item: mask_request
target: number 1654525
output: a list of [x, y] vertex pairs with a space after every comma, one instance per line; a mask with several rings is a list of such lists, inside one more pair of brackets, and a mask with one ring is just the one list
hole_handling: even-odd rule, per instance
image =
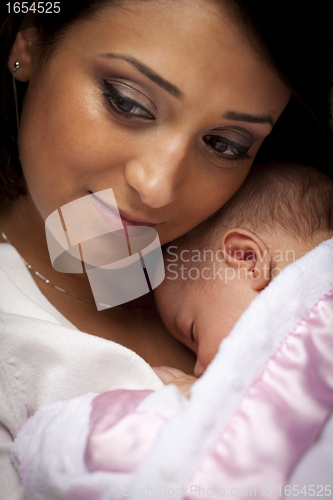
[[33, 2], [30, 6], [28, 2], [23, 2], [9, 2], [5, 5], [8, 7], [8, 13], [17, 13], [17, 14], [21, 13], [25, 14], [29, 12], [38, 13], [42, 14], [45, 13], [51, 13], [49, 14], [55, 13], [55, 14], [60, 12], [60, 1], [54, 2], [42, 2], [44, 1]]

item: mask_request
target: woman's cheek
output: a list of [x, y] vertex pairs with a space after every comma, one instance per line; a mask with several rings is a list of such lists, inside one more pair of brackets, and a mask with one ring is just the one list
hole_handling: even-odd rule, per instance
[[39, 104], [31, 113], [31, 101], [34, 101], [34, 96], [27, 96], [21, 119], [20, 138], [20, 157], [25, 178], [31, 195], [44, 219], [54, 210], [74, 199], [87, 194], [88, 190], [96, 187], [103, 189], [110, 186], [105, 186], [105, 179], [100, 179], [100, 186], [96, 180], [101, 172], [109, 172], [123, 162], [119, 151], [124, 150], [116, 130], [104, 132], [101, 118], [88, 106], [69, 104], [57, 94], [54, 99], [52, 107], [46, 101], [42, 92], [38, 93]]

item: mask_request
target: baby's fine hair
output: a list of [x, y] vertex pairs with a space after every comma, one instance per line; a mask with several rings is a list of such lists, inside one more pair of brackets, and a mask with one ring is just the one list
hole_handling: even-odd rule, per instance
[[286, 235], [306, 241], [319, 231], [333, 232], [333, 180], [315, 168], [307, 165], [283, 163], [270, 163], [253, 167], [248, 177], [240, 188], [224, 206], [207, 220], [185, 235], [184, 240], [179, 239], [179, 245], [182, 246], [186, 239], [186, 246], [202, 248], [210, 246], [227, 230], [234, 227], [241, 227], [254, 232], [258, 231], [270, 234], [280, 231]]

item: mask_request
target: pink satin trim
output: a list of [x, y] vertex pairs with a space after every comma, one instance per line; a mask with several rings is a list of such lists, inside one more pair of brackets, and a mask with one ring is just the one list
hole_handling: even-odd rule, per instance
[[134, 413], [141, 401], [153, 391], [143, 391], [117, 390], [101, 394], [92, 401], [92, 408], [90, 418], [90, 427], [85, 454], [85, 462], [87, 469], [91, 472], [99, 470], [117, 472], [129, 472], [135, 470], [145, 457], [150, 449], [160, 429], [165, 422], [164, 418], [154, 413], [142, 412]]
[[224, 488], [229, 497], [231, 488], [244, 488], [237, 493], [237, 499], [250, 496], [249, 488], [256, 488], [256, 496], [262, 496], [262, 488], [271, 493], [270, 499], [280, 498], [279, 484], [284, 486], [294, 467], [319, 434], [333, 409], [333, 289], [329, 294], [325, 295], [285, 339], [273, 357], [269, 360], [262, 373], [245, 395], [236, 411], [214, 446], [205, 456], [190, 483], [202, 487], [201, 492], [192, 488], [191, 495], [183, 498], [202, 498], [203, 489]]

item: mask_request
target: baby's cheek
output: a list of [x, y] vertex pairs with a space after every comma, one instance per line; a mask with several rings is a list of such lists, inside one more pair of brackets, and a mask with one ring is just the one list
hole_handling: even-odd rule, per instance
[[215, 341], [216, 340], [212, 337], [213, 338], [207, 338], [205, 342], [201, 341], [200, 342], [198, 352], [198, 358], [197, 363], [200, 363], [200, 366], [202, 366], [204, 370], [205, 370], [215, 357], [218, 351], [220, 342], [219, 339]]

